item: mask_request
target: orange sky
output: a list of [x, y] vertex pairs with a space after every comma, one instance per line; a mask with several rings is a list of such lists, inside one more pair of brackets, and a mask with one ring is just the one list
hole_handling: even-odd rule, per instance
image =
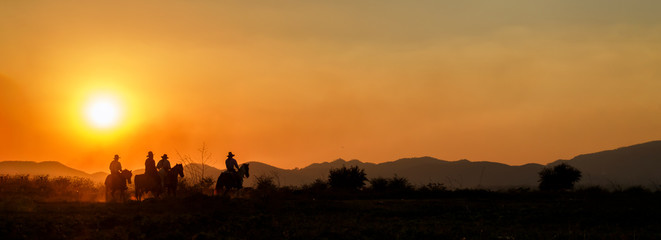
[[[238, 162], [259, 161], [283, 168], [305, 167], [309, 164], [343, 158], [379, 163], [405, 157], [430, 156], [446, 160], [496, 161], [509, 164], [546, 163], [561, 158], [660, 139], [661, 125], [661, 1], [580, 1], [387, 1], [271, 1], [264, 3], [237, 1], [0, 1], [0, 160], [58, 161], [89, 172], [106, 171], [113, 154], [120, 154], [124, 168], [142, 168], [146, 152], [167, 153], [177, 162], [177, 152], [197, 156], [197, 149], [206, 143], [220, 167], [228, 150], [237, 154]], [[87, 100], [100, 92], [112, 93], [122, 102], [124, 117], [117, 127], [104, 130], [93, 129], [82, 115]]]

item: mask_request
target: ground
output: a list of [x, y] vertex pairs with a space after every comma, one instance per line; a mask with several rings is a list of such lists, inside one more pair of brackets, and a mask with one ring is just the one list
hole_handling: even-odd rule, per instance
[[496, 194], [475, 193], [471, 194], [459, 194], [431, 199], [360, 199], [322, 200], [302, 197], [294, 198], [275, 198], [231, 199], [199, 195], [176, 199], [121, 203], [56, 203], [22, 202], [18, 200], [0, 205], [0, 239], [249, 239], [605, 239], [660, 239], [661, 215], [661, 197], [659, 193], [594, 195]]

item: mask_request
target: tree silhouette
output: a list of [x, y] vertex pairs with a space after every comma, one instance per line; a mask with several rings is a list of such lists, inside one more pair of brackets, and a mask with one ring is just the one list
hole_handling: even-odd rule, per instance
[[330, 169], [329, 179], [328, 184], [333, 188], [338, 189], [353, 190], [357, 190], [364, 186], [367, 179], [364, 170], [359, 168], [355, 166], [348, 168], [344, 166], [342, 168], [334, 169]]
[[574, 184], [580, 180], [582, 176], [581, 172], [577, 169], [567, 164], [563, 163], [554, 167], [548, 167], [539, 172], [540, 180], [539, 188], [544, 191], [549, 190], [566, 190], [574, 188]]

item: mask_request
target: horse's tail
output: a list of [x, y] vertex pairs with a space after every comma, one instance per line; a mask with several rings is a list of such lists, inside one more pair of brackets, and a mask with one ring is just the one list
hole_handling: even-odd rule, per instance
[[222, 185], [221, 180], [222, 182], [222, 178], [223, 174], [222, 172], [217, 179], [215, 188], [217, 192], [220, 188], [221, 190]]

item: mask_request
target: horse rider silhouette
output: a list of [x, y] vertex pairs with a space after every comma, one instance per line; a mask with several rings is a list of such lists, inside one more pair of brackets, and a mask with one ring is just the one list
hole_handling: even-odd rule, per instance
[[118, 182], [122, 182], [121, 183], [123, 189], [127, 189], [127, 187], [125, 181], [120, 181], [121, 176], [120, 175], [122, 170], [121, 163], [118, 161], [120, 157], [118, 156], [120, 155], [115, 154], [113, 161], [110, 163], [109, 167], [111, 176], [113, 177], [114, 181]]
[[231, 152], [229, 152], [227, 158], [225, 162], [226, 166], [228, 172], [232, 173], [236, 173], [239, 168], [237, 161], [232, 157], [236, 156]]
[[145, 174], [150, 177], [154, 179], [155, 181], [159, 181], [160, 179], [160, 177], [158, 175], [157, 168], [156, 170], [155, 164], [156, 164], [153, 158], [153, 156], [154, 156], [152, 151], [149, 151], [147, 157], [147, 158], [145, 161]]
[[167, 154], [163, 154], [161, 159], [158, 163], [156, 167], [158, 169], [158, 173], [160, 177], [162, 187], [165, 187], [165, 179], [171, 169], [171, 166], [169, 160], [168, 162], [168, 158]]

